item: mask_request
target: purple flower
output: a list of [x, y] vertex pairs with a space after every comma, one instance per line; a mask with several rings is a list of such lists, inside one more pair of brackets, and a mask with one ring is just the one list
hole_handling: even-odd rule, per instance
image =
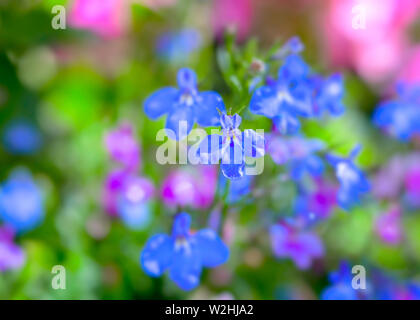
[[175, 218], [172, 230], [172, 235], [160, 234], [151, 237], [147, 242], [141, 254], [140, 263], [143, 269], [151, 277], [159, 277], [168, 269], [170, 279], [175, 282], [178, 286], [184, 290], [190, 290], [198, 286], [203, 267], [215, 267], [224, 263], [228, 260], [229, 252], [227, 247], [213, 230], [209, 229], [203, 229], [195, 233], [191, 233], [190, 229], [191, 219], [187, 213], [180, 213]]
[[220, 125], [218, 110], [225, 111], [225, 107], [221, 96], [217, 93], [212, 91], [200, 92], [197, 89], [197, 78], [195, 72], [190, 69], [185, 68], [179, 70], [177, 76], [178, 88], [166, 87], [157, 91], [147, 98], [144, 103], [144, 111], [149, 118], [156, 120], [167, 113], [166, 126], [168, 130], [168, 134], [171, 139], [180, 140], [184, 139], [190, 132], [195, 122], [204, 127]]
[[420, 163], [418, 163], [412, 167], [408, 169], [405, 175], [405, 182], [406, 198], [409, 204], [417, 208], [420, 207]]
[[103, 197], [103, 202], [106, 212], [112, 216], [118, 216], [118, 207], [117, 209], [119, 195], [120, 195], [125, 180], [130, 174], [124, 170], [118, 169], [117, 170], [111, 171], [108, 175], [104, 184]]
[[308, 80], [309, 68], [299, 55], [289, 55], [285, 60], [284, 65], [279, 69], [277, 81], [270, 85], [261, 87], [255, 90], [250, 102], [250, 111], [255, 114], [262, 115], [272, 119], [281, 133], [285, 134], [287, 133], [292, 134], [297, 132], [300, 127], [298, 116], [304, 117], [308, 117], [312, 115], [312, 88]]
[[124, 180], [118, 200], [118, 212], [124, 224], [131, 228], [136, 230], [143, 229], [150, 223], [150, 214], [149, 201], [154, 192], [154, 186], [148, 179], [140, 177], [130, 176]]
[[360, 146], [356, 146], [350, 154], [349, 158], [342, 158], [332, 155], [327, 155], [327, 159], [331, 165], [335, 168], [336, 176], [340, 183], [340, 188], [337, 196], [339, 205], [344, 209], [349, 209], [358, 202], [361, 195], [369, 191], [370, 187], [369, 183], [363, 172], [353, 163], [354, 159], [358, 154], [360, 150]]
[[139, 167], [140, 163], [140, 158], [141, 154], [139, 145], [135, 139], [133, 133], [133, 128], [128, 124], [123, 124], [118, 128], [108, 133], [105, 138], [105, 144], [108, 151], [113, 160], [121, 164], [128, 170], [134, 171]]
[[24, 263], [26, 259], [26, 256], [23, 250], [17, 245], [13, 242], [14, 236], [14, 231], [9, 227], [4, 226], [0, 228], [0, 273], [8, 270], [20, 268]]
[[7, 181], [3, 183], [0, 189], [0, 219], [5, 223], [11, 226], [18, 232], [24, 232], [32, 230], [41, 223], [45, 215], [43, 194], [40, 188], [33, 179], [29, 172], [19, 168], [11, 173]]
[[319, 179], [316, 182], [316, 189], [308, 192], [304, 192], [297, 197], [295, 203], [295, 212], [299, 214], [304, 216], [308, 223], [312, 223], [316, 222], [321, 219], [325, 219], [329, 217], [337, 202], [336, 196], [337, 192], [337, 188], [329, 183]]
[[162, 198], [165, 204], [170, 207], [174, 207], [179, 206], [184, 207], [189, 206], [198, 209], [206, 209], [212, 204], [215, 195], [217, 182], [217, 169], [213, 166], [199, 166], [189, 171], [185, 170], [174, 170], [167, 176], [163, 183], [161, 192]]
[[384, 242], [388, 244], [395, 245], [399, 244], [402, 240], [403, 234], [401, 219], [401, 212], [398, 207], [394, 207], [389, 211], [380, 215], [376, 220], [375, 225], [375, 230], [377, 234], [381, 239]]
[[393, 100], [386, 101], [380, 104], [373, 115], [373, 121], [376, 125], [392, 134], [402, 141], [408, 141], [414, 136], [420, 134], [420, 84], [410, 86], [403, 84], [398, 84], [397, 89], [398, 97]]
[[222, 114], [220, 122], [222, 127], [222, 135], [216, 134], [208, 135], [201, 143], [198, 149], [198, 155], [202, 164], [213, 164], [218, 163], [221, 159], [221, 170], [224, 176], [229, 179], [239, 179], [244, 175], [245, 165], [245, 157], [251, 157], [256, 158], [264, 156], [265, 151], [264, 144], [264, 137], [251, 129], [244, 130], [243, 134], [238, 128], [241, 122], [241, 117], [237, 114], [230, 116]]
[[283, 258], [288, 258], [292, 259], [297, 267], [304, 270], [310, 267], [314, 259], [321, 258], [324, 254], [324, 247], [322, 241], [315, 233], [308, 231], [303, 231], [290, 224], [283, 223], [274, 225], [270, 228], [270, 232], [272, 248], [276, 257]]

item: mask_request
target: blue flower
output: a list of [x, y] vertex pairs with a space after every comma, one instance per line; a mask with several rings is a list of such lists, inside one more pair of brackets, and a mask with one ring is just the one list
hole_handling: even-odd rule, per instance
[[166, 126], [170, 139], [180, 140], [184, 139], [192, 129], [195, 122], [204, 127], [213, 126], [217, 126], [220, 124], [218, 110], [225, 111], [225, 107], [221, 96], [217, 93], [212, 91], [200, 92], [197, 89], [197, 81], [196, 74], [190, 69], [185, 68], [178, 71], [177, 80], [179, 88], [167, 87], [158, 90], [146, 99], [144, 105], [144, 110], [147, 116], [155, 120], [167, 113]]
[[239, 179], [244, 175], [245, 165], [245, 157], [251, 157], [256, 158], [264, 156], [265, 149], [264, 144], [264, 137], [251, 129], [247, 129], [242, 132], [238, 129], [242, 118], [238, 115], [230, 116], [222, 114], [220, 122], [222, 127], [222, 135], [216, 134], [208, 135], [200, 144], [198, 148], [198, 154], [202, 164], [217, 164], [221, 158], [221, 171], [226, 178], [233, 179]]
[[316, 95], [315, 102], [315, 113], [320, 114], [327, 110], [331, 115], [335, 116], [339, 116], [344, 112], [345, 108], [342, 101], [344, 94], [344, 85], [342, 77], [340, 74], [334, 74], [327, 78], [316, 81], [317, 85]]
[[193, 52], [199, 49], [202, 43], [202, 39], [201, 35], [197, 30], [193, 29], [184, 29], [179, 31], [173, 31], [164, 33], [158, 40], [156, 44], [156, 51], [159, 57], [163, 60], [175, 63], [185, 62]]
[[331, 155], [327, 155], [327, 159], [331, 165], [335, 168], [336, 176], [340, 183], [340, 187], [337, 196], [338, 203], [342, 208], [347, 210], [351, 208], [354, 204], [358, 203], [361, 195], [369, 191], [370, 187], [369, 183], [363, 172], [353, 163], [354, 158], [357, 156], [360, 150], [360, 146], [356, 146], [353, 150], [348, 158], [342, 158]]
[[[245, 175], [238, 179], [230, 181], [228, 193], [227, 197], [226, 202], [230, 204], [238, 202], [241, 200], [251, 192], [251, 186], [253, 178], [249, 175]], [[219, 179], [219, 189], [222, 196], [226, 192], [227, 180], [222, 173]]]
[[13, 154], [23, 155], [32, 154], [36, 152], [40, 148], [42, 144], [42, 139], [40, 131], [31, 123], [29, 121], [21, 120], [14, 120], [6, 126], [3, 135], [3, 143], [7, 151]]
[[298, 116], [304, 117], [308, 117], [312, 115], [312, 98], [313, 90], [308, 79], [309, 71], [309, 66], [297, 55], [289, 55], [285, 60], [284, 65], [279, 69], [277, 81], [271, 85], [266, 85], [255, 90], [250, 103], [250, 111], [256, 114], [265, 116], [272, 119], [281, 133], [285, 134], [287, 133], [292, 134], [298, 131], [300, 127]]
[[175, 282], [178, 286], [184, 290], [190, 290], [194, 288], [199, 284], [201, 272], [203, 267], [215, 267], [224, 263], [228, 260], [229, 252], [228, 248], [214, 231], [210, 229], [203, 229], [195, 233], [190, 232], [191, 217], [186, 213], [180, 213], [175, 218], [171, 236], [164, 234], [158, 234], [150, 238], [147, 242], [141, 254], [140, 261], [142, 267], [149, 276], [159, 277], [168, 269], [170, 279]]
[[17, 232], [22, 232], [31, 230], [40, 224], [44, 217], [44, 202], [42, 193], [40, 188], [33, 180], [28, 172], [21, 170], [17, 170], [12, 173], [7, 181], [1, 186], [0, 195], [0, 218], [5, 223], [11, 225]]
[[289, 39], [272, 58], [275, 59], [282, 59], [287, 56], [291, 54], [297, 54], [304, 50], [304, 45], [301, 40], [298, 36], [294, 36]]
[[301, 137], [294, 137], [288, 138], [273, 133], [268, 139], [267, 146], [267, 151], [271, 156], [274, 162], [281, 165], [288, 163], [290, 168], [290, 174], [291, 178], [297, 181], [304, 177], [304, 173], [308, 173], [315, 177], [316, 177], [322, 174], [324, 170], [324, 164], [321, 158], [315, 153], [322, 150], [326, 147], [322, 141], [315, 139], [305, 139]]
[[351, 268], [348, 262], [341, 262], [338, 270], [330, 273], [329, 278], [331, 285], [323, 290], [321, 294], [321, 300], [359, 300], [358, 294], [356, 290], [352, 288], [352, 280], [353, 276], [351, 270]]
[[132, 229], [141, 230], [148, 226], [151, 220], [150, 205], [150, 199], [153, 195], [154, 191], [154, 186], [148, 179], [141, 177], [133, 177], [131, 176], [126, 178], [126, 180], [123, 185], [118, 201], [118, 212], [125, 225]]
[[379, 127], [386, 130], [393, 135], [402, 141], [408, 141], [415, 135], [420, 133], [420, 86], [419, 84], [411, 86], [400, 84], [397, 87], [398, 97], [392, 100], [386, 101], [380, 104], [375, 111], [373, 117], [373, 122]]

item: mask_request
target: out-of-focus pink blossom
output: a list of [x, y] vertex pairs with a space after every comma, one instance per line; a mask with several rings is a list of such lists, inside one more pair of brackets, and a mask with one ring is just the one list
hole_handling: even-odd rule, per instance
[[199, 209], [204, 209], [209, 207], [213, 201], [215, 195], [217, 180], [217, 169], [213, 166], [199, 166], [194, 168], [190, 171], [182, 170], [174, 170], [167, 176], [163, 183], [161, 194], [164, 202], [167, 206], [172, 207], [179, 206], [183, 207], [188, 206]]
[[324, 247], [322, 242], [318, 235], [310, 231], [305, 231], [285, 223], [280, 223], [272, 226], [270, 230], [271, 240], [273, 250], [276, 257], [281, 258], [288, 258], [292, 259], [298, 268], [303, 270], [307, 269], [311, 266], [314, 259], [322, 257], [324, 254]]
[[74, 0], [71, 9], [69, 16], [69, 24], [75, 28], [88, 30], [105, 38], [114, 38], [122, 35], [128, 26], [129, 16], [129, 7], [130, 1], [124, 0]]
[[412, 205], [418, 207], [420, 207], [420, 163], [419, 163], [415, 166], [409, 169], [406, 174], [405, 179], [405, 187], [407, 199], [411, 206]]
[[420, 46], [417, 46], [410, 50], [410, 51], [408, 59], [406, 59], [407, 63], [403, 67], [399, 76], [399, 80], [400, 80], [406, 83], [415, 83], [420, 82]]
[[[364, 77], [369, 81], [374, 82], [382, 81], [396, 72], [400, 66], [404, 53], [408, 46], [408, 40], [406, 36], [407, 26], [415, 19], [420, 7], [420, 1], [416, 0], [361, 0], [357, 1], [351, 0], [329, 0], [327, 7], [327, 14], [323, 18], [323, 22], [326, 45], [330, 60], [337, 65], [353, 66]], [[353, 21], [358, 13], [351, 10], [357, 6], [364, 9], [366, 20], [365, 29], [353, 29]]]
[[329, 183], [322, 180], [318, 180], [317, 183], [318, 187], [315, 192], [310, 195], [308, 201], [308, 211], [315, 213], [319, 217], [323, 219], [329, 217], [334, 207], [336, 206], [337, 202], [336, 196], [338, 188]]
[[395, 245], [399, 244], [401, 242], [403, 233], [401, 221], [401, 212], [398, 207], [394, 207], [389, 211], [381, 215], [376, 219], [375, 226], [375, 231], [382, 241], [388, 244]]
[[104, 186], [103, 196], [102, 197], [105, 210], [109, 215], [114, 216], [118, 216], [118, 200], [125, 181], [129, 174], [126, 171], [118, 169], [110, 172], [106, 179]]
[[26, 257], [24, 252], [21, 247], [20, 247], [13, 242], [14, 238], [14, 231], [10, 228], [6, 226], [2, 226], [4, 227], [0, 227], [0, 273], [11, 269], [15, 269], [19, 268], [24, 264]]
[[234, 28], [236, 32], [239, 39], [242, 39], [247, 36], [251, 28], [252, 16], [252, 5], [251, 0], [214, 0], [213, 10], [212, 15], [212, 22], [213, 26], [216, 36], [221, 36], [226, 29]]
[[134, 137], [133, 132], [133, 128], [128, 124], [124, 124], [115, 130], [108, 133], [105, 138], [105, 144], [108, 151], [111, 157], [117, 162], [123, 165], [128, 170], [134, 170], [138, 168], [140, 161], [140, 148], [137, 142]]

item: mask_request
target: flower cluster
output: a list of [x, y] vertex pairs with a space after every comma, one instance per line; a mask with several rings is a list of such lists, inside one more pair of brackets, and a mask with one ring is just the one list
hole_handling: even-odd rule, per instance
[[106, 135], [105, 140], [106, 147], [112, 159], [121, 165], [121, 168], [115, 169], [109, 173], [105, 183], [103, 199], [105, 208], [108, 213], [114, 216], [119, 216], [128, 227], [135, 229], [142, 229], [146, 227], [150, 220], [150, 200], [154, 193], [154, 187], [151, 181], [146, 178], [137, 175], [141, 159], [140, 148], [133, 135], [133, 130], [131, 126], [123, 123], [120, 127]]

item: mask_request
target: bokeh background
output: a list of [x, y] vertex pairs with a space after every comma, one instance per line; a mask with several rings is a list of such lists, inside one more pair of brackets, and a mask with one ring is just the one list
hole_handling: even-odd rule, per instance
[[[15, 231], [3, 220], [0, 236], [0, 299], [189, 299], [199, 298], [270, 299], [318, 299], [333, 280], [328, 276], [344, 261], [365, 266], [368, 278], [380, 277], [388, 299], [416, 297], [411, 289], [420, 279], [420, 140], [416, 137], [404, 142], [382, 131], [372, 123], [372, 114], [380, 102], [393, 97], [395, 84], [401, 81], [412, 84], [420, 81], [420, 25], [418, 0], [317, 0], [111, 0], [107, 1], [25, 0], [0, 0], [0, 171], [2, 211], [39, 210], [40, 218], [30, 226]], [[299, 189], [288, 179], [276, 179], [286, 171], [266, 156], [264, 173], [256, 178], [245, 197], [233, 206], [220, 196], [216, 182], [198, 186], [206, 173], [199, 169], [156, 164], [156, 132], [164, 126], [164, 120], [152, 121], [143, 112], [143, 100], [158, 88], [174, 84], [179, 67], [189, 67], [197, 71], [200, 88], [219, 91], [228, 107], [239, 108], [234, 78], [226, 81], [221, 50], [226, 50], [224, 31], [236, 33], [237, 77], [254, 58], [264, 60], [269, 49], [297, 34], [305, 45], [302, 55], [315, 71], [323, 74], [341, 72], [345, 80], [345, 116], [324, 121], [305, 121], [303, 131], [307, 136], [323, 140], [332, 152], [345, 155], [359, 142], [363, 148], [357, 163], [367, 173], [373, 189], [350, 213], [338, 208], [313, 229], [323, 242], [326, 253], [306, 270], [301, 270], [289, 259], [278, 259], [273, 255], [267, 229], [274, 221], [293, 215], [293, 203]], [[221, 234], [231, 250], [229, 261], [221, 267], [206, 270], [197, 289], [185, 293], [165, 276], [155, 279], [148, 277], [140, 267], [139, 254], [147, 239], [157, 232], [169, 232], [175, 208], [163, 191], [169, 180], [175, 184], [188, 182], [179, 196], [185, 200], [185, 208], [193, 216], [193, 228], [201, 229], [222, 210]], [[148, 219], [147, 227], [136, 229], [109, 209], [108, 174], [118, 167], [106, 151], [105, 135], [122, 125], [131, 126], [140, 154], [138, 173], [153, 182], [155, 191], [147, 205]], [[366, 29], [352, 29], [353, 6], [360, 2], [367, 6]], [[54, 290], [51, 286], [53, 265], [63, 265], [66, 269], [66, 290]], [[55, 4], [66, 7], [66, 30], [54, 30], [51, 25]], [[269, 119], [244, 118], [245, 127], [271, 130]], [[198, 188], [209, 198], [195, 202], [187, 197]], [[26, 181], [23, 194], [12, 193], [22, 180]], [[77, 9], [77, 2], [91, 2], [90, 9]], [[178, 182], [170, 175], [181, 174]], [[388, 221], [378, 222], [387, 213]]]

